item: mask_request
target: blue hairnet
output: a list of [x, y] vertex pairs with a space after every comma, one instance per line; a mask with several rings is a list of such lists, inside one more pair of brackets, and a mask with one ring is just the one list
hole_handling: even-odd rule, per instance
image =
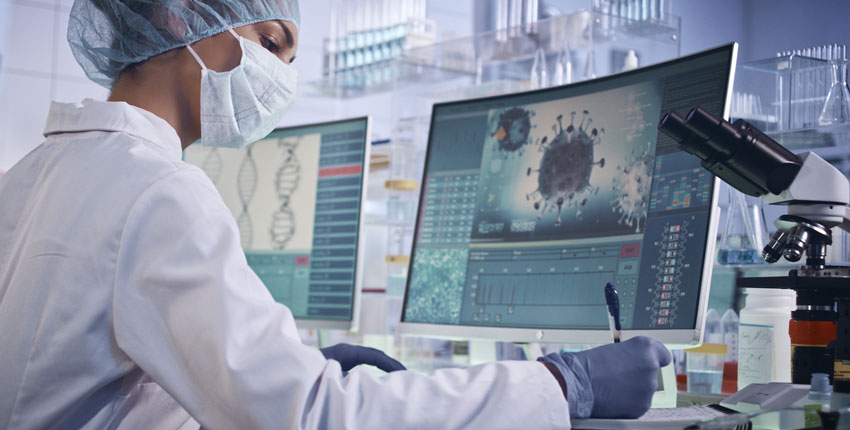
[[126, 67], [170, 50], [187, 45], [232, 28], [269, 20], [287, 20], [298, 26], [300, 18], [298, 0], [75, 0], [70, 15], [67, 37], [74, 57], [91, 80], [109, 89], [114, 81]]

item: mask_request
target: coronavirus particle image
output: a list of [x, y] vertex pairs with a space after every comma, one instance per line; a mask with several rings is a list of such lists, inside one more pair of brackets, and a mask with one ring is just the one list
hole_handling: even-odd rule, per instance
[[488, 113], [486, 134], [480, 167], [471, 239], [488, 241], [558, 240], [643, 233], [649, 213], [649, 199], [655, 164], [656, 121], [660, 111], [660, 89], [654, 83], [636, 85], [586, 95], [493, 109]]
[[578, 126], [575, 125], [576, 112], [571, 112], [569, 125], [564, 127], [562, 114], [557, 117], [557, 122], [552, 128], [554, 135], [551, 139], [544, 137], [539, 144], [544, 154], [540, 160], [538, 168], [529, 167], [526, 172], [527, 176], [537, 175], [537, 188], [526, 196], [538, 212], [538, 219], [542, 219], [550, 212], [557, 210], [553, 223], [559, 227], [562, 222], [561, 212], [565, 208], [576, 208], [575, 215], [579, 220], [583, 216], [580, 207], [587, 205], [587, 196], [598, 193], [599, 187], [591, 184], [590, 180], [592, 169], [596, 167], [605, 168], [605, 158], [594, 159], [594, 147], [600, 144], [605, 129], [590, 128], [593, 120], [589, 117], [589, 113], [586, 109]]

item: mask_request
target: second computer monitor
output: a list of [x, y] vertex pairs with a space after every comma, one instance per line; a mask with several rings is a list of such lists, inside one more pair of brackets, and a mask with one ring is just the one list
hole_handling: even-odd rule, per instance
[[301, 327], [350, 329], [356, 327], [363, 258], [360, 209], [364, 198], [364, 180], [368, 166], [369, 134], [368, 117], [351, 120], [277, 129], [265, 138], [239, 150], [192, 146], [184, 154], [185, 160], [202, 168], [212, 180], [235, 217], [248, 263], [270, 291], [275, 300], [288, 306]]
[[685, 111], [697, 103], [720, 117], [726, 113], [737, 48], [734, 44], [642, 69], [563, 87], [497, 97], [441, 104], [434, 107], [411, 266], [402, 316], [402, 330], [412, 334], [525, 341], [600, 343], [611, 338], [603, 288], [609, 281], [618, 288], [624, 337], [647, 334], [670, 344], [690, 344], [699, 342], [713, 259], [716, 207], [716, 179], [699, 165], [699, 159], [679, 150], [675, 142], [656, 131], [660, 115], [670, 109]]

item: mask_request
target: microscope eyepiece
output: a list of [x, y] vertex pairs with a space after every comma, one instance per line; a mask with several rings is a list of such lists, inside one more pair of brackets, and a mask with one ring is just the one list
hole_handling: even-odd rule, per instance
[[672, 109], [662, 116], [658, 127], [664, 131], [668, 135], [678, 142], [683, 142], [690, 136], [691, 132], [685, 124], [685, 120]]
[[660, 131], [669, 136], [679, 144], [682, 150], [694, 154], [702, 160], [703, 167], [744, 193], [758, 197], [769, 193], [778, 194], [787, 189], [801, 168], [802, 162], [797, 156], [743, 120], [737, 120], [734, 124], [715, 117], [706, 110], [698, 106], [691, 110], [684, 119], [672, 110], [663, 115], [658, 127]]

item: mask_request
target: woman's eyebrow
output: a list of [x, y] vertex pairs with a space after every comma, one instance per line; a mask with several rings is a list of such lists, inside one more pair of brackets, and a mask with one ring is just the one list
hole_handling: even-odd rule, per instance
[[275, 20], [274, 22], [278, 24], [280, 26], [284, 33], [286, 37], [288, 46], [290, 48], [294, 46], [294, 38], [292, 33], [284, 23], [280, 20]]

